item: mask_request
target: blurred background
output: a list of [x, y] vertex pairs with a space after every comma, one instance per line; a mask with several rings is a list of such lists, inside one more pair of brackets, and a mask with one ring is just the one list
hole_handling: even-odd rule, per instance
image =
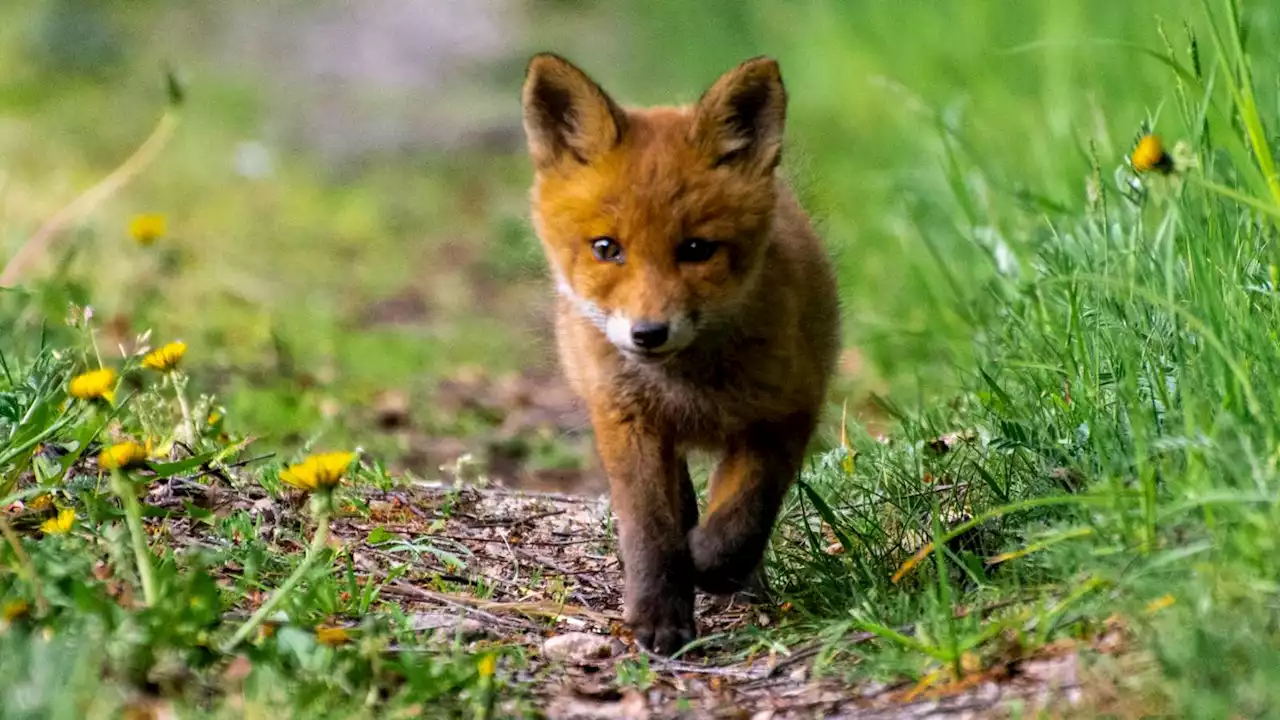
[[[60, 333], [69, 303], [92, 305], [107, 356], [149, 327], [156, 341], [184, 338], [196, 388], [219, 396], [231, 431], [255, 435], [267, 447], [361, 445], [394, 467], [431, 478], [466, 452], [505, 482], [572, 491], [598, 489], [582, 418], [555, 373], [543, 259], [526, 217], [530, 166], [524, 155], [518, 98], [525, 60], [548, 48], [576, 61], [621, 102], [639, 104], [693, 101], [721, 72], [758, 53], [778, 57], [790, 95], [786, 170], [816, 220], [840, 267], [847, 345], [826, 439], [836, 436], [841, 403], [871, 432], [886, 419], [878, 397], [909, 404], [945, 399], [966, 362], [968, 337], [946, 300], [954, 285], [972, 283], [988, 272], [1017, 272], [1018, 243], [1032, 242], [1030, 228], [1083, 205], [1092, 147], [1106, 178], [1122, 162], [1143, 122], [1158, 122], [1173, 74], [1141, 49], [1164, 49], [1159, 20], [1180, 54], [1187, 48], [1182, 19], [1199, 17], [1198, 3], [1176, 0], [1046, 2], [697, 0], [396, 0], [176, 3], [153, 0], [6, 0], [0, 13], [0, 256], [10, 258], [39, 225], [126, 158], [151, 131], [165, 106], [164, 67], [171, 65], [187, 90], [176, 134], [147, 171], [65, 232], [21, 280], [43, 311], [19, 317], [12, 335], [20, 343], [38, 343], [40, 327]], [[129, 220], [141, 212], [165, 216], [165, 234], [149, 247], [129, 237]], [[1256, 26], [1276, 37], [1276, 12], [1254, 8]], [[969, 219], [1005, 216], [1002, 226], [971, 227]], [[979, 212], [956, 199], [972, 195], [991, 204]]]

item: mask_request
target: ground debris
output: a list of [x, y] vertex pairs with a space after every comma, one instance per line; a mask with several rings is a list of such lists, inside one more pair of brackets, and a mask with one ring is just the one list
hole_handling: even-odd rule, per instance
[[[1078, 647], [1070, 643], [1051, 646], [949, 684], [912, 694], [912, 684], [853, 683], [830, 673], [815, 672], [812, 664], [822, 649], [817, 643], [744, 659], [719, 657], [714, 650], [699, 651], [675, 660], [650, 655], [632, 643], [622, 622], [622, 576], [606, 499], [533, 492], [503, 488], [421, 483], [391, 491], [363, 493], [369, 517], [350, 515], [335, 523], [334, 532], [355, 555], [362, 573], [379, 574], [405, 564], [407, 572], [384, 589], [384, 596], [399, 603], [422, 631], [441, 638], [520, 644], [527, 648], [531, 666], [520, 675], [535, 684], [539, 705], [550, 718], [704, 717], [717, 718], [951, 718], [1006, 717], [1015, 705], [1025, 710], [1069, 706], [1081, 697]], [[778, 609], [699, 596], [699, 622], [703, 636], [774, 622]], [[851, 647], [875, 639], [868, 633], [846, 637]], [[645, 667], [646, 681], [636, 687], [635, 667]]]
[[[653, 656], [633, 643], [623, 622], [623, 573], [616, 555], [615, 527], [607, 498], [416, 481], [384, 489], [348, 488], [331, 528], [331, 544], [350, 560], [359, 585], [377, 584], [381, 601], [396, 604], [416, 635], [414, 643], [392, 645], [387, 652], [417, 652], [444, 644], [480, 648], [494, 644], [522, 646], [527, 663], [512, 680], [528, 687], [540, 709], [550, 718], [854, 718], [952, 718], [1007, 717], [1015, 706], [1025, 712], [1076, 706], [1084, 695], [1080, 651], [1121, 654], [1126, 645], [1119, 620], [1091, 642], [1066, 640], [1028, 652], [1013, 647], [1005, 659], [948, 682], [880, 684], [852, 680], [814, 665], [825, 648], [816, 640], [761, 653], [714, 642], [676, 659]], [[300, 532], [309, 521], [302, 497], [290, 493], [273, 500], [260, 489], [239, 494], [219, 490], [210, 477], [208, 492], [227, 496], [211, 503], [216, 514], [235, 507], [260, 519], [256, 530], [277, 553], [301, 553], [305, 549], [285, 527]], [[726, 637], [748, 627], [764, 628], [786, 616], [786, 608], [699, 595], [696, 609], [702, 637]], [[216, 550], [232, 541], [209, 532], [207, 521], [177, 515], [154, 527], [180, 552], [196, 549]], [[169, 507], [201, 497], [195, 481], [155, 480], [146, 496], [151, 505]], [[876, 639], [871, 632], [842, 636], [845, 652]], [[218, 570], [219, 583], [228, 583], [243, 571], [232, 561]], [[236, 611], [246, 615], [261, 598]]]

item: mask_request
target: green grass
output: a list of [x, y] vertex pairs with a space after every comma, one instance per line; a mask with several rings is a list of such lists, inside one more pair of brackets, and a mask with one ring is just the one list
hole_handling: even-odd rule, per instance
[[[793, 608], [781, 626], [706, 641], [726, 658], [821, 640], [824, 671], [857, 680], [958, 675], [1070, 636], [1088, 641], [1116, 613], [1158, 669], [1146, 691], [1154, 707], [1190, 717], [1264, 716], [1280, 702], [1280, 389], [1280, 184], [1274, 160], [1280, 123], [1279, 12], [1262, 2], [1016, 3], [610, 2], [549, 4], [525, 41], [567, 53], [619, 97], [644, 103], [692, 99], [717, 74], [759, 51], [779, 57], [790, 94], [788, 168], [838, 260], [848, 344], [867, 357], [864, 372], [839, 384], [824, 441], [791, 497], [769, 557], [774, 584]], [[218, 648], [244, 620], [223, 617], [251, 592], [270, 592], [298, 568], [313, 529], [293, 526], [267, 542], [247, 512], [214, 521], [210, 537], [249, 539], [205, 554], [156, 557], [160, 602], [125, 611], [111, 593], [141, 593], [124, 511], [105, 482], [70, 460], [110, 433], [171, 439], [179, 416], [171, 394], [145, 375], [109, 425], [103, 408], [62, 402], [69, 375], [95, 364], [90, 336], [61, 322], [70, 301], [189, 342], [193, 401], [225, 407], [225, 427], [204, 429], [198, 450], [214, 452], [249, 434], [278, 457], [246, 469], [252, 484], [275, 496], [278, 468], [312, 447], [394, 448], [358, 418], [374, 391], [397, 386], [425, 399], [436, 380], [465, 365], [514, 370], [542, 345], [523, 308], [544, 298], [538, 252], [522, 218], [528, 168], [521, 156], [463, 151], [334, 175], [306, 157], [282, 159], [273, 179], [251, 184], [210, 169], [258, 124], [259, 92], [250, 84], [196, 74], [176, 137], [155, 165], [62, 239], [38, 277], [0, 295], [0, 354], [0, 506], [37, 486], [77, 512], [77, 532], [46, 536], [28, 524], [0, 549], [0, 603], [26, 602], [30, 611], [0, 634], [3, 709], [22, 695], [41, 717], [111, 711], [139, 687], [207, 709], [237, 692], [211, 680], [229, 660]], [[154, 124], [163, 102], [156, 48], [134, 48], [104, 80], [91, 73], [59, 79], [27, 62], [39, 11], [55, 4], [0, 9], [0, 65], [27, 69], [0, 85], [0, 256], [9, 256], [42, 220], [125, 157]], [[245, 697], [307, 711], [359, 714], [371, 692], [394, 707], [433, 702], [468, 715], [489, 701], [480, 653], [459, 646], [402, 656], [387, 670], [367, 646], [326, 648], [306, 628], [333, 616], [361, 616], [379, 642], [409, 637], [393, 606], [361, 606], [341, 559], [317, 564], [284, 606], [294, 625], [254, 646]], [[435, 317], [427, 329], [396, 330], [353, 323], [363, 307], [406, 286], [423, 287]], [[1198, 161], [1170, 177], [1133, 173], [1124, 158], [1145, 126]], [[161, 248], [134, 248], [123, 232], [130, 212], [165, 211], [174, 230]], [[215, 587], [199, 569], [233, 561], [246, 569], [238, 586]], [[155, 9], [122, 14], [125, 35], [165, 26]], [[423, 404], [413, 411], [444, 434], [468, 424]], [[518, 57], [491, 78], [515, 97]], [[472, 283], [489, 276], [506, 288], [492, 298], [476, 297]], [[839, 447], [839, 404], [850, 400], [849, 447]], [[441, 261], [460, 246], [476, 257], [473, 271]], [[391, 483], [367, 463], [352, 478], [358, 484]], [[650, 668], [628, 665], [620, 680], [643, 685]], [[198, 672], [169, 682], [162, 671], [176, 661]], [[31, 455], [37, 443], [69, 451], [60, 459]]]

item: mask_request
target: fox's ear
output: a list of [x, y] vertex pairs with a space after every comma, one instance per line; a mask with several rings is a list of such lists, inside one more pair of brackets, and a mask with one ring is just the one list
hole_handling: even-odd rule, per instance
[[568, 61], [552, 53], [541, 53], [533, 57], [528, 66], [522, 91], [523, 121], [530, 153], [537, 167], [547, 167], [569, 156], [584, 164], [589, 163], [597, 154], [616, 146], [626, 129], [626, 115], [591, 78]]
[[695, 140], [715, 165], [737, 163], [766, 172], [772, 171], [780, 160], [785, 121], [786, 94], [777, 62], [769, 57], [758, 57], [747, 61], [720, 77], [700, 99], [696, 109]]

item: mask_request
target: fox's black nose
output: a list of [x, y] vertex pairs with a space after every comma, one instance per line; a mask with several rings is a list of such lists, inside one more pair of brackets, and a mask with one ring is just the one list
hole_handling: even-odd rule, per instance
[[664, 323], [648, 322], [642, 321], [634, 323], [631, 333], [633, 343], [639, 348], [649, 350], [659, 348], [666, 343], [669, 333], [669, 326]]

